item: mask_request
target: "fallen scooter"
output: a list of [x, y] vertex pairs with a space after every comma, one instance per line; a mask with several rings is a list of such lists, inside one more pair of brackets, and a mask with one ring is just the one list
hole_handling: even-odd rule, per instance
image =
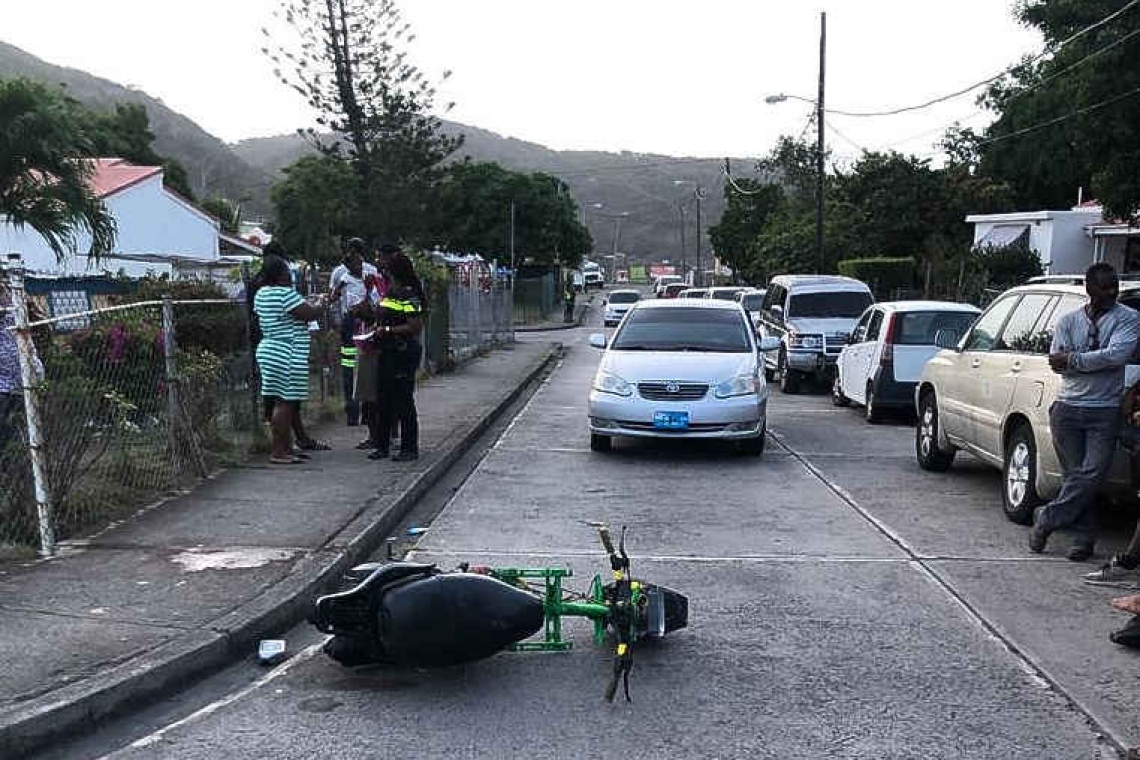
[[[604, 585], [600, 576], [595, 576], [586, 595], [563, 590], [562, 580], [573, 575], [569, 568], [507, 568], [463, 564], [454, 572], [441, 572], [435, 565], [403, 562], [363, 564], [350, 570], [345, 577], [346, 589], [317, 598], [311, 621], [319, 630], [332, 635], [323, 651], [345, 666], [388, 664], [425, 668], [447, 667], [484, 659], [500, 651], [567, 651], [573, 644], [562, 639], [562, 618], [569, 616], [593, 620], [595, 644], [602, 645], [608, 633], [616, 641], [613, 674], [604, 694], [608, 702], [614, 699], [620, 679], [629, 702], [629, 677], [633, 664], [633, 645], [645, 639], [659, 639], [688, 625], [688, 600], [678, 592], [633, 578], [625, 545], [626, 530], [623, 526], [616, 552], [607, 526], [595, 525], [610, 561], [614, 581]], [[542, 630], [541, 641], [525, 641]]]

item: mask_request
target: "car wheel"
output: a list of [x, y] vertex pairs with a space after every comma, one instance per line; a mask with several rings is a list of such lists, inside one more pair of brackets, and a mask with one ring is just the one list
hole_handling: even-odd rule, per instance
[[871, 424], [876, 424], [882, 420], [882, 416], [881, 411], [875, 401], [874, 394], [874, 386], [872, 382], [867, 383], [864, 409], [866, 421]]
[[1021, 424], [1011, 432], [1006, 447], [1003, 470], [1003, 510], [1007, 518], [1012, 522], [1024, 525], [1032, 524], [1035, 509], [1043, 503], [1036, 489], [1037, 461], [1036, 443], [1030, 425]]
[[612, 451], [612, 438], [608, 436], [596, 434], [591, 434], [590, 447], [593, 452], [606, 453]]
[[766, 427], [758, 437], [744, 440], [739, 444], [741, 453], [746, 455], [759, 457], [764, 453], [766, 442]]
[[955, 451], [947, 452], [940, 449], [938, 444], [939, 430], [939, 422], [936, 398], [933, 392], [928, 392], [921, 398], [916, 429], [916, 456], [919, 466], [926, 471], [943, 472], [950, 468], [955, 457]]
[[833, 381], [831, 397], [833, 404], [837, 407], [848, 407], [851, 401], [844, 395], [838, 372]]
[[780, 388], [783, 393], [791, 395], [798, 393], [800, 380], [797, 372], [789, 367], [786, 352], [782, 350], [779, 356], [778, 374], [779, 378]]

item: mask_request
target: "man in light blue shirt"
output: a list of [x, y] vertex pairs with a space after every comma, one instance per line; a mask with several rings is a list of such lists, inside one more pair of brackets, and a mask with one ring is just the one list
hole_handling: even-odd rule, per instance
[[1068, 557], [1074, 561], [1085, 561], [1093, 555], [1095, 544], [1094, 508], [1096, 495], [1113, 461], [1121, 420], [1121, 405], [1124, 389], [1125, 367], [1133, 358], [1140, 335], [1140, 314], [1118, 303], [1119, 283], [1115, 270], [1107, 263], [1097, 263], [1087, 270], [1084, 283], [1090, 300], [1086, 306], [1063, 316], [1056, 325], [1049, 356], [1050, 367], [1063, 376], [1059, 393], [1050, 410], [1051, 433], [1063, 473], [1062, 488], [1054, 499], [1036, 511], [1028, 547], [1035, 553], [1043, 552], [1051, 532], [1069, 527], [1075, 535]]

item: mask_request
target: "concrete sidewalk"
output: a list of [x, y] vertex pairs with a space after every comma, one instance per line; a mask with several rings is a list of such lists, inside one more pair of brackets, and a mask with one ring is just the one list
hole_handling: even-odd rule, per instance
[[303, 619], [314, 595], [348, 566], [371, 553], [417, 499], [557, 355], [556, 343], [518, 343], [422, 383], [417, 396], [421, 426], [421, 459], [414, 463], [372, 462], [354, 448], [365, 429], [339, 426], [320, 431], [336, 450], [314, 453], [310, 462], [295, 466], [252, 465], [222, 473], [188, 494], [141, 513], [85, 541], [70, 543], [56, 560], [0, 565], [0, 659], [6, 666], [0, 685], [0, 756], [12, 757], [65, 734], [83, 731], [108, 714], [160, 694], [234, 658], [252, 654], [259, 638]]
[[559, 320], [554, 320], [528, 325], [515, 327], [515, 333], [538, 333], [574, 329], [582, 326], [594, 303], [594, 295], [590, 295], [585, 303], [578, 302], [575, 307], [575, 319], [569, 323]]

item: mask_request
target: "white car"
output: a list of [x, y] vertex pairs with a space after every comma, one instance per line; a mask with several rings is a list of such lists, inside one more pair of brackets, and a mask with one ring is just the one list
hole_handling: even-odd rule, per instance
[[736, 295], [736, 300], [744, 309], [749, 316], [755, 328], [759, 328], [761, 315], [761, 310], [765, 295], [765, 289], [750, 289], [741, 292]]
[[747, 453], [761, 455], [765, 444], [768, 389], [762, 370], [761, 350], [777, 350], [780, 344], [775, 337], [759, 343], [740, 305], [726, 301], [670, 299], [638, 302], [626, 315], [610, 341], [601, 333], [590, 336], [590, 344], [605, 350], [594, 379], [588, 406], [592, 450], [609, 451], [614, 437], [723, 439], [737, 441]]
[[863, 405], [868, 422], [878, 422], [884, 408], [914, 408], [914, 392], [927, 361], [939, 351], [934, 339], [940, 331], [949, 331], [958, 336], [964, 335], [981, 311], [972, 305], [938, 301], [900, 301], [875, 304], [866, 310], [856, 324], [849, 344], [844, 347], [837, 361], [837, 370], [832, 389], [832, 399], [836, 406], [847, 406], [851, 400]]
[[683, 282], [683, 278], [678, 275], [662, 275], [655, 280], [654, 285], [654, 292], [657, 298], [663, 297], [664, 291], [668, 285]]
[[605, 302], [605, 308], [603, 318], [603, 323], [605, 327], [616, 326], [630, 309], [640, 300], [641, 296], [639, 290], [629, 289], [611, 291]]

